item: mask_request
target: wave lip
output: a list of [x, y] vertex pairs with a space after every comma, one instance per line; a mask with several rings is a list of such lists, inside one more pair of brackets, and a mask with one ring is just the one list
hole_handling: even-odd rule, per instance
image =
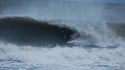
[[1, 18], [0, 21], [0, 40], [1, 42], [10, 43], [18, 45], [29, 46], [29, 45], [32, 46], [54, 46], [58, 44], [59, 45], [64, 45], [69, 41], [73, 39], [74, 35], [73, 34], [77, 35], [76, 34], [76, 30], [74, 30], [66, 26], [63, 27], [58, 25], [53, 25], [46, 21], [42, 21], [33, 19], [28, 17], [4, 17], [6, 18]]

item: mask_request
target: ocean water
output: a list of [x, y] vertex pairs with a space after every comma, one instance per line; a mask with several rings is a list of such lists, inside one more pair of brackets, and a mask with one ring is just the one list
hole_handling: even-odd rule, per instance
[[28, 1], [24, 1], [22, 0], [18, 2], [16, 2], [13, 0], [7, 1], [9, 0], [3, 0], [5, 1], [0, 1], [0, 18], [9, 17], [29, 17], [38, 20], [43, 20], [47, 21], [51, 24], [57, 25], [61, 26], [62, 24], [76, 29], [80, 35], [80, 37], [69, 42], [75, 44], [71, 46], [58, 46], [58, 45], [52, 48], [45, 47], [43, 46], [39, 47], [25, 46], [18, 46], [14, 44], [10, 43], [4, 43], [0, 42], [0, 70], [93, 70], [125, 70], [125, 32], [124, 34], [125, 30], [124, 31], [125, 25], [125, 6], [124, 4], [100, 3], [84, 3], [80, 2], [62, 1], [41, 0], [36, 1], [34, 0]]

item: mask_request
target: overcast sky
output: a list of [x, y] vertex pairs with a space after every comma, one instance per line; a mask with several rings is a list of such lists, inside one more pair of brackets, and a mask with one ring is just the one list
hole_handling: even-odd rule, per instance
[[[125, 5], [125, 0], [40, 0], [41, 1], [69, 1], [80, 2], [78, 1], [83, 2], [90, 2], [103, 3], [124, 3]], [[18, 2], [19, 1], [19, 2], [24, 1], [35, 1], [35, 0], [0, 0], [0, 3], [4, 1], [4, 2], [7, 1], [7, 2], [12, 1]], [[38, 0], [36, 0], [36, 1], [40, 1]]]
[[61, 0], [64, 1], [75, 1], [88, 2], [93, 2], [102, 3], [106, 2], [104, 3], [125, 3], [125, 0]]

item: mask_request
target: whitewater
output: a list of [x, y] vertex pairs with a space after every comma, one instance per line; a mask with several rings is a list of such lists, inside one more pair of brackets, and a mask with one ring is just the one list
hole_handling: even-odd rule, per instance
[[16, 2], [12, 1], [4, 1], [0, 2], [0, 20], [1, 18], [12, 17], [28, 17], [32, 18], [36, 20], [47, 21], [51, 24], [60, 26], [65, 25], [71, 28], [75, 28], [80, 35], [78, 38], [70, 41], [67, 43], [71, 43], [74, 44], [69, 47], [70, 46], [60, 46], [58, 45], [52, 48], [42, 46], [38, 47], [32, 46], [31, 45], [27, 46], [19, 46], [15, 44], [10, 43], [6, 43], [0, 42], [0, 70], [93, 70], [125, 70], [125, 36], [124, 32], [125, 24], [124, 18], [125, 20], [125, 6], [124, 4], [100, 3], [83, 3], [81, 2], [63, 1], [39, 0], [37, 1], [31, 0], [30, 2], [27, 0]]

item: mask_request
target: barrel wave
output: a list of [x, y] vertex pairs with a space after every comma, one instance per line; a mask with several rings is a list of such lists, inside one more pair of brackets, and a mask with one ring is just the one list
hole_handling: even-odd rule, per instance
[[5, 18], [1, 18], [0, 21], [0, 40], [1, 42], [10, 43], [18, 45], [29, 46], [50, 46], [50, 47], [58, 45], [66, 45], [67, 42], [73, 39], [72, 36], [77, 33], [76, 31], [66, 26], [62, 27], [58, 25], [53, 25], [48, 23], [50, 22], [37, 20], [31, 18], [25, 17], [7, 17]]

